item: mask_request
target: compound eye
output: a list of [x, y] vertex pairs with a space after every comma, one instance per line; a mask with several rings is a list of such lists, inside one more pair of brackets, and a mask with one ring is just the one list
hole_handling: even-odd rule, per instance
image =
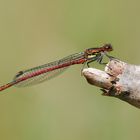
[[106, 50], [112, 50], [112, 48], [111, 44], [106, 44], [105, 47]]
[[108, 44], [104, 47], [107, 49], [111, 48], [111, 46], [112, 45]]

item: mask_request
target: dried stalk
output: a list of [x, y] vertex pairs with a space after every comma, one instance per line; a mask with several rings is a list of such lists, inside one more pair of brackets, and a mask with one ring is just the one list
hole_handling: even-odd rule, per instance
[[139, 66], [128, 64], [117, 59], [113, 59], [109, 61], [110, 62], [106, 65], [105, 70], [106, 71], [102, 71], [97, 69], [92, 68], [88, 68], [83, 70], [83, 74], [89, 83], [91, 84], [99, 87], [102, 88], [103, 94], [104, 95], [109, 96], [116, 97], [131, 104], [132, 105], [138, 108], [140, 108], [140, 66]]

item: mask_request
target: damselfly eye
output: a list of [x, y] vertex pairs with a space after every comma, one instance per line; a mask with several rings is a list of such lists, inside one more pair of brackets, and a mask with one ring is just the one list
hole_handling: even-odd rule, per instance
[[105, 51], [112, 51], [113, 49], [112, 45], [110, 44], [105, 44], [104, 47]]

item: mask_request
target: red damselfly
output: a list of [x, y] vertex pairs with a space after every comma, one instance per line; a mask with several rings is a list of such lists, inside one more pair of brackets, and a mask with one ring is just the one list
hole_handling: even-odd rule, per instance
[[70, 66], [76, 64], [87, 64], [88, 68], [90, 63], [93, 61], [97, 61], [100, 63], [102, 63], [103, 56], [105, 55], [109, 57], [111, 57], [106, 54], [106, 52], [109, 52], [113, 50], [112, 46], [110, 44], [106, 44], [101, 47], [97, 48], [91, 48], [87, 49], [83, 52], [78, 53], [74, 54], [71, 55], [57, 61], [56, 61], [39, 66], [26, 70], [18, 72], [14, 78], [11, 82], [4, 85], [0, 87], [0, 91], [4, 90], [14, 85], [18, 87], [23, 87], [29, 85], [33, 85], [39, 83], [40, 83], [53, 77], [57, 75]]

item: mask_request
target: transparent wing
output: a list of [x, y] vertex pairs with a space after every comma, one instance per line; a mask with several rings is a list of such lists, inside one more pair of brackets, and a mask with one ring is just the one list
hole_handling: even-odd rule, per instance
[[[45, 73], [41, 74], [37, 76], [35, 76], [33, 77], [18, 83], [14, 86], [19, 87], [24, 87], [38, 84], [48, 80], [52, 78], [57, 76], [67, 69], [69, 67], [67, 67], [58, 69]], [[16, 80], [15, 78], [14, 80]]]
[[52, 62], [47, 64], [32, 68], [24, 71], [19, 71], [21, 72], [17, 73], [13, 80], [14, 82], [19, 81], [14, 85], [17, 87], [23, 87], [31, 85], [35, 85], [36, 84], [41, 83], [54, 77], [60, 74], [64, 71], [70, 66], [74, 64], [76, 64], [72, 62], [79, 60], [79, 59], [83, 59], [83, 53], [76, 53], [78, 54], [74, 54], [57, 61]]

